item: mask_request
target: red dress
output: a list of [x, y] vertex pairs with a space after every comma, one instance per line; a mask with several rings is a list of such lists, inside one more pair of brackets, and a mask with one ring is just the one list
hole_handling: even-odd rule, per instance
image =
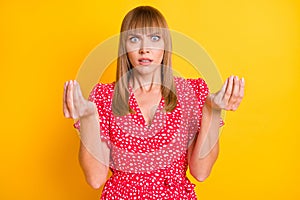
[[[106, 141], [110, 149], [111, 157], [109, 166], [112, 171], [112, 175], [107, 181], [103, 189], [101, 199], [103, 200], [118, 199], [183, 199], [190, 200], [197, 199], [194, 190], [195, 184], [191, 183], [186, 176], [186, 171], [188, 166], [187, 157], [187, 148], [193, 138], [199, 132], [202, 113], [202, 107], [208, 94], [208, 88], [203, 79], [186, 79], [175, 77], [176, 90], [178, 101], [176, 108], [171, 112], [163, 112], [164, 99], [162, 98], [155, 112], [153, 120], [150, 126], [147, 126], [133, 93], [130, 88], [129, 104], [135, 113], [120, 117], [114, 116], [111, 109], [114, 83], [106, 84], [97, 84], [92, 91], [88, 100], [95, 102], [98, 109], [101, 133], [101, 139]], [[79, 121], [74, 126], [79, 129]]]

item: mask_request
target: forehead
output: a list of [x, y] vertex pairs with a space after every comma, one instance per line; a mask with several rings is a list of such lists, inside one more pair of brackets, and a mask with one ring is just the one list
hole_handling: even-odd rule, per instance
[[162, 36], [163, 32], [163, 28], [155, 27], [146, 27], [142, 28], [139, 28], [131, 29], [125, 32], [125, 35], [146, 35], [157, 34], [161, 34]]

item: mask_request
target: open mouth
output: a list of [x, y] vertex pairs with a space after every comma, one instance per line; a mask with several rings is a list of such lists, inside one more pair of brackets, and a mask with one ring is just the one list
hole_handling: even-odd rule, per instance
[[142, 65], [147, 65], [151, 64], [153, 60], [146, 58], [142, 58], [138, 60], [139, 64]]

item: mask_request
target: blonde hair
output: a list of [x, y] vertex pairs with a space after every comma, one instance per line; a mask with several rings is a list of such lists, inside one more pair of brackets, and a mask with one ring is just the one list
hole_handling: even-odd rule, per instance
[[176, 87], [174, 82], [172, 69], [171, 66], [171, 54], [172, 46], [171, 37], [166, 20], [160, 12], [156, 9], [152, 7], [148, 6], [139, 6], [130, 11], [125, 17], [122, 22], [120, 38], [119, 45], [119, 55], [117, 60], [117, 64], [116, 83], [115, 85], [112, 103], [112, 110], [115, 116], [123, 116], [130, 113], [136, 112], [132, 110], [129, 105], [129, 80], [132, 75], [131, 71], [132, 67], [127, 55], [126, 50], [126, 42], [127, 36], [131, 30], [140, 29], [144, 31], [148, 31], [150, 29], [156, 28], [162, 31], [162, 37], [164, 41], [164, 53], [162, 62], [161, 75], [161, 88], [162, 96], [165, 100], [165, 104], [164, 111], [170, 112], [175, 108], [177, 104]]

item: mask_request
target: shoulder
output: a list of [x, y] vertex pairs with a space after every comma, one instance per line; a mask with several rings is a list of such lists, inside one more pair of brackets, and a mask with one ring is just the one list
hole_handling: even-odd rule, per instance
[[89, 98], [89, 100], [93, 101], [97, 101], [102, 100], [106, 101], [110, 99], [111, 99], [113, 91], [114, 91], [115, 82], [111, 82], [113, 83], [98, 83], [95, 85], [90, 93]]
[[174, 81], [176, 85], [180, 87], [180, 86], [184, 85], [188, 87], [193, 89], [197, 94], [199, 92], [204, 93], [208, 93], [208, 87], [204, 79], [200, 78], [188, 78], [178, 77], [174, 77]]
[[107, 92], [112, 91], [114, 90], [115, 82], [111, 82], [113, 83], [98, 83], [94, 86], [92, 91], [99, 92]]

